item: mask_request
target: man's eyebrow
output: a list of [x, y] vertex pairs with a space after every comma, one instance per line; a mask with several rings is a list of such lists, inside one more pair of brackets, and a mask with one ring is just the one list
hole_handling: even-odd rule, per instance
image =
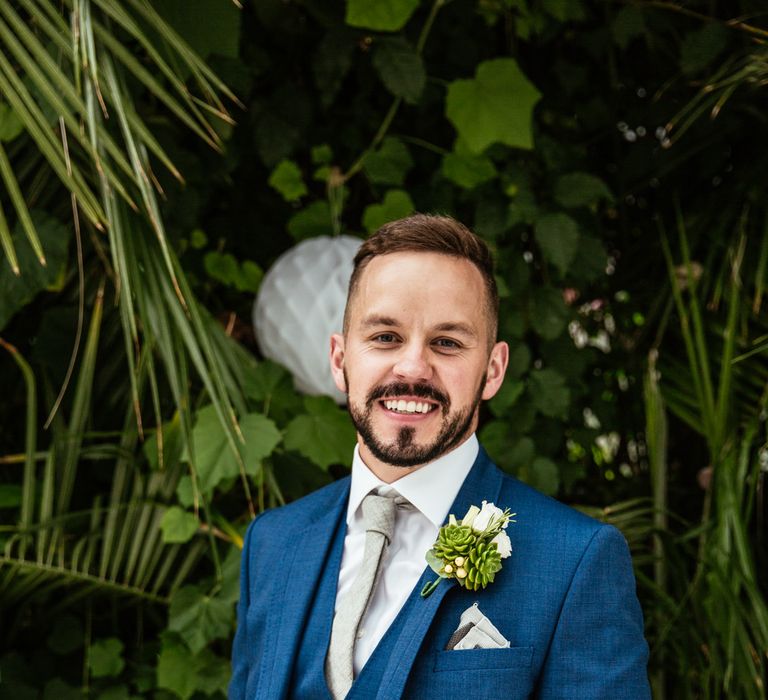
[[435, 330], [443, 332], [450, 332], [459, 333], [473, 337], [477, 337], [478, 334], [474, 328], [468, 324], [460, 322], [445, 322], [447, 323], [438, 324], [435, 328]]
[[391, 317], [380, 315], [372, 315], [363, 319], [361, 324], [363, 328], [367, 328], [381, 326], [398, 326], [399, 324], [397, 320]]

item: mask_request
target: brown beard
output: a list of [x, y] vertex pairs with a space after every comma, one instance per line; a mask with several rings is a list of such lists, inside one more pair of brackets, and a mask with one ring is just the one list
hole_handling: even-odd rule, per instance
[[[372, 388], [366, 399], [365, 409], [361, 410], [350, 402], [348, 393], [348, 410], [358, 433], [374, 457], [385, 464], [398, 467], [408, 468], [429, 463], [451, 450], [465, 440], [469, 432], [481, 398], [486, 379], [484, 373], [471, 407], [450, 415], [450, 400], [448, 396], [428, 384], [391, 383]], [[414, 444], [415, 428], [410, 426], [401, 427], [393, 443], [385, 443], [376, 436], [372, 424], [372, 415], [375, 403], [383, 398], [405, 394], [421, 398], [431, 399], [437, 402], [443, 415], [443, 424], [435, 440], [426, 445]], [[346, 387], [350, 386], [345, 372]]]

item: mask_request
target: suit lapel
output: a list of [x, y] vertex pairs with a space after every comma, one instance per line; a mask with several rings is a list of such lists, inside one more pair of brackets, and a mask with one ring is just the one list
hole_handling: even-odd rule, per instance
[[345, 512], [349, 491], [348, 485], [323, 515], [309, 526], [289, 536], [289, 541], [294, 544], [292, 562], [286, 570], [288, 576], [281, 576], [279, 572], [280, 564], [276, 562], [276, 574], [285, 584], [282, 593], [274, 596], [270, 609], [267, 627], [268, 633], [274, 636], [274, 643], [267, 643], [258, 686], [257, 697], [270, 700], [286, 696], [293, 662], [297, 654], [302, 631], [310, 605], [320, 580], [325, 575], [338, 575], [337, 571], [324, 570], [330, 547], [340, 521]]
[[[452, 580], [442, 580], [430, 596], [422, 599], [420, 593], [425, 583], [434, 580], [436, 575], [428, 566], [402, 610], [411, 616], [403, 626], [388, 661], [377, 696], [381, 700], [388, 700], [401, 697], [409, 674], [425, 636], [446, 594], [457, 584]], [[462, 518], [471, 505], [479, 505], [485, 500], [495, 503], [501, 489], [502, 477], [492, 464], [483, 449], [481, 448], [477, 458], [458, 494], [449, 512], [458, 518]], [[496, 504], [503, 508], [505, 504]]]

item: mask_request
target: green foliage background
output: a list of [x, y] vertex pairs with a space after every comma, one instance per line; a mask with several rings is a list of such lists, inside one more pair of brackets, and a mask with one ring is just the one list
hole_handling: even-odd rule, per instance
[[[765, 604], [765, 317], [763, 309], [768, 253], [766, 81], [768, 25], [760, 2], [605, 2], [578, 0], [260, 0], [238, 9], [225, 0], [75, 1], [13, 0], [0, 10], [0, 236], [5, 254], [0, 273], [0, 697], [220, 698], [226, 691], [242, 533], [255, 513], [300, 496], [347, 473], [355, 435], [348, 418], [330, 399], [298, 395], [286, 370], [260, 357], [248, 319], [264, 272], [282, 252], [307, 237], [345, 233], [365, 236], [384, 222], [417, 211], [451, 213], [482, 235], [494, 250], [502, 299], [500, 336], [511, 344], [511, 362], [505, 387], [484, 409], [479, 438], [502, 469], [623, 529], [633, 551], [651, 652], [655, 697], [763, 697], [768, 657], [768, 615]], [[68, 126], [75, 175], [68, 179], [60, 124]], [[70, 35], [70, 12], [93, 46]], [[33, 66], [51, 69], [42, 81]]]

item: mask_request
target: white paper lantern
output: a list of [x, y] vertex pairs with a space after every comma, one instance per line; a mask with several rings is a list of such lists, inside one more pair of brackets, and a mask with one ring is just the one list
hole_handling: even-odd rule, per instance
[[334, 385], [329, 365], [330, 335], [341, 332], [348, 284], [353, 268], [353, 259], [362, 241], [356, 237], [342, 235], [336, 237], [320, 236], [302, 241], [282, 255], [265, 275], [254, 304], [253, 319], [256, 338], [263, 355], [285, 366], [292, 372], [296, 388], [305, 393], [314, 395], [321, 394], [332, 397], [337, 403], [344, 403], [346, 398]]

